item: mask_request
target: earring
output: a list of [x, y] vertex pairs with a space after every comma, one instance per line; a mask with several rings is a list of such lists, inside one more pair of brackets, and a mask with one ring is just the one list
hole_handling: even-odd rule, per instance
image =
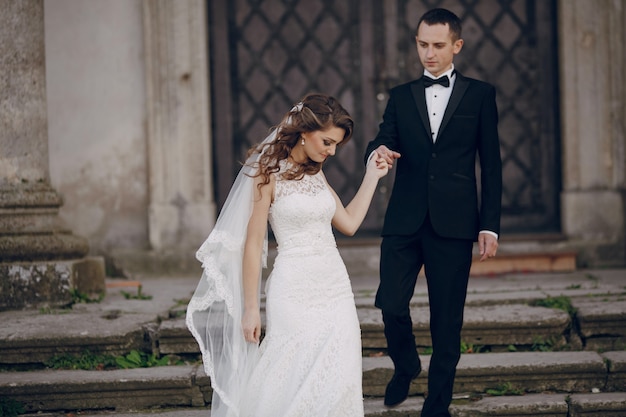
[[301, 141], [302, 146], [306, 145], [305, 144], [305, 141], [303, 137]]

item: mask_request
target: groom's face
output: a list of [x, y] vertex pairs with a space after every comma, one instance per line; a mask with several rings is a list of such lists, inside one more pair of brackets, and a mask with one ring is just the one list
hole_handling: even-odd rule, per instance
[[463, 39], [458, 39], [454, 40], [448, 24], [439, 24], [429, 25], [422, 21], [419, 27], [416, 37], [417, 49], [422, 65], [433, 75], [437, 77], [451, 68], [454, 56], [461, 50], [463, 43]]

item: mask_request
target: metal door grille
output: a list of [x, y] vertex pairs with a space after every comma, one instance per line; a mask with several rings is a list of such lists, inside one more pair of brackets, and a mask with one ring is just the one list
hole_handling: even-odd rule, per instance
[[[218, 141], [226, 140], [221, 149], [234, 145], [232, 156], [241, 161], [248, 148], [268, 135], [268, 128], [276, 124], [295, 102], [309, 92], [322, 92], [335, 96], [357, 121], [355, 137], [359, 136], [363, 100], [360, 91], [359, 49], [353, 47], [359, 43], [358, 1], [260, 0], [238, 0], [229, 4], [224, 11], [227, 18], [228, 64], [230, 71], [230, 91], [225, 93], [230, 96], [230, 115], [223, 117], [232, 119], [232, 138], [218, 138]], [[340, 196], [353, 196], [363, 171], [362, 159], [356, 156], [363, 152], [363, 143], [353, 139], [325, 164], [325, 173]], [[224, 177], [232, 178], [239, 166], [234, 165], [222, 170]], [[221, 204], [226, 195], [222, 192], [219, 199]], [[224, 47], [227, 45], [214, 43], [215, 47]]]
[[[417, 21], [427, 9], [443, 6], [458, 14], [463, 22], [464, 48], [455, 59], [456, 68], [465, 75], [489, 82], [497, 87], [504, 183], [502, 229], [504, 233], [538, 233], [559, 231], [558, 199], [560, 187], [556, 29], [556, 4], [554, 0], [271, 0], [209, 0], [209, 16], [217, 201], [222, 204], [247, 149], [267, 135], [268, 130], [300, 97], [309, 92], [324, 92], [336, 96], [354, 117], [356, 122], [355, 138], [326, 164], [325, 173], [345, 203], [353, 196], [362, 177], [364, 147], [373, 137], [382, 114], [387, 90], [395, 85], [417, 78], [422, 72], [417, 56], [414, 39]], [[381, 227], [390, 181], [388, 177], [382, 184], [362, 230], [376, 233]]]

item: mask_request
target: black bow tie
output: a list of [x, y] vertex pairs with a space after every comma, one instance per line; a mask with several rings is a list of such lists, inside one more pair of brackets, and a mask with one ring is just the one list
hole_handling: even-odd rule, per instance
[[424, 74], [422, 78], [424, 83], [425, 88], [427, 88], [433, 85], [434, 84], [439, 84], [447, 88], [448, 87], [450, 86], [450, 81], [447, 75], [444, 76], [436, 79], [431, 78], [425, 75]]

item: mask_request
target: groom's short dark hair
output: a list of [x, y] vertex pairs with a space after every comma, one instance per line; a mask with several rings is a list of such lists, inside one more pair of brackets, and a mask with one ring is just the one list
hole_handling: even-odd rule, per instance
[[421, 17], [418, 23], [416, 33], [417, 33], [422, 22], [428, 24], [429, 26], [437, 24], [448, 24], [454, 42], [455, 41], [462, 38], [461, 37], [462, 32], [461, 21], [454, 13], [446, 9], [440, 8], [436, 8], [428, 11]]

